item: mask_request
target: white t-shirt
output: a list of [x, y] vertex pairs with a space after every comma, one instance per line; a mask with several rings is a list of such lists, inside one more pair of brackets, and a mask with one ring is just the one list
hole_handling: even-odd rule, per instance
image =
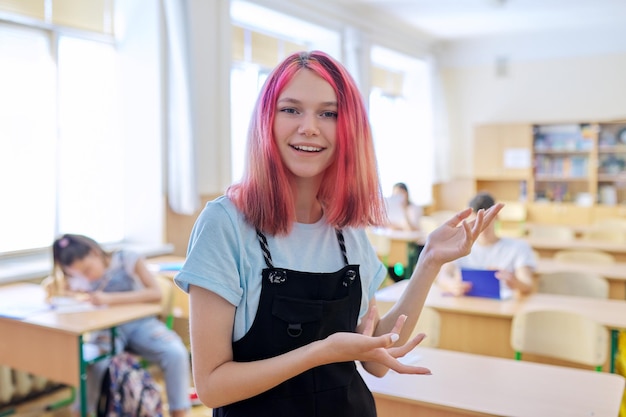
[[[536, 268], [536, 260], [531, 247], [528, 243], [522, 240], [510, 238], [500, 238], [497, 242], [492, 245], [482, 245], [477, 242], [473, 245], [470, 254], [454, 261], [455, 265], [460, 268], [489, 269], [504, 270], [513, 272], [518, 268], [525, 267]], [[511, 295], [512, 290], [501, 280], [501, 292], [504, 298]]]
[[[210, 290], [236, 306], [233, 340], [239, 340], [250, 328], [257, 312], [261, 287], [261, 272], [267, 266], [254, 228], [244, 221], [243, 216], [226, 196], [222, 196], [208, 203], [196, 221], [191, 234], [186, 261], [175, 279], [176, 284], [187, 293], [191, 284]], [[294, 224], [292, 232], [288, 235], [279, 237], [266, 235], [274, 267], [310, 272], [335, 272], [345, 265], [334, 228], [323, 218], [315, 224]], [[378, 258], [363, 229], [347, 228], [343, 230], [349, 264], [358, 264], [362, 285], [361, 318], [367, 311], [370, 302], [388, 272]]]
[[410, 202], [408, 206], [403, 205], [400, 196], [393, 196], [386, 199], [388, 219], [391, 226], [403, 230], [418, 230], [420, 225], [420, 219], [423, 214], [423, 208]]

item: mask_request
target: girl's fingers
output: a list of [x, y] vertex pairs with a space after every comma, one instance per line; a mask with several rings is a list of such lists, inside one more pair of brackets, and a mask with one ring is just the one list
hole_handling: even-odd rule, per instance
[[397, 320], [391, 332], [392, 333], [400, 334], [401, 331], [406, 321], [407, 317], [408, 316], [401, 314], [403, 315], [398, 316]]

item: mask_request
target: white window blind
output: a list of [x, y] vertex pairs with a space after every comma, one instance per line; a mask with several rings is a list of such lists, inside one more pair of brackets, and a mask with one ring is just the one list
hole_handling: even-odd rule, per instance
[[0, 121], [0, 252], [16, 251], [50, 245], [54, 234], [56, 206], [55, 202], [56, 154], [56, 142], [55, 67], [51, 56], [49, 39], [44, 32], [7, 25], [0, 25], [0, 32]]
[[48, 31], [8, 24], [0, 24], [0, 150], [0, 194], [3, 200], [0, 209], [0, 253], [21, 251], [49, 247], [56, 235], [66, 232], [86, 234], [102, 242], [120, 241], [123, 237], [123, 178], [124, 144], [116, 130], [115, 79], [115, 50], [111, 44], [59, 36], [57, 49], [52, 42], [54, 38]]

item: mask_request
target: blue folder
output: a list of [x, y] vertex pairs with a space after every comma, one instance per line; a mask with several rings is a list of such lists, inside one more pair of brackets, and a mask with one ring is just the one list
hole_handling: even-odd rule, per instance
[[490, 298], [501, 299], [500, 282], [495, 276], [496, 270], [471, 269], [467, 268], [462, 268], [461, 271], [462, 280], [467, 281], [472, 283], [472, 289], [464, 295], [468, 296], [485, 297]]

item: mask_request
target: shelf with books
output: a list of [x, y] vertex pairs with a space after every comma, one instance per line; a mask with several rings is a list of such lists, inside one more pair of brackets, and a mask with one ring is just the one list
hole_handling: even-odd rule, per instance
[[590, 176], [590, 167], [595, 157], [595, 146], [598, 129], [597, 124], [546, 124], [533, 126], [534, 188], [534, 201], [563, 202], [574, 202], [581, 198], [593, 199], [595, 195], [595, 188], [593, 176]]

